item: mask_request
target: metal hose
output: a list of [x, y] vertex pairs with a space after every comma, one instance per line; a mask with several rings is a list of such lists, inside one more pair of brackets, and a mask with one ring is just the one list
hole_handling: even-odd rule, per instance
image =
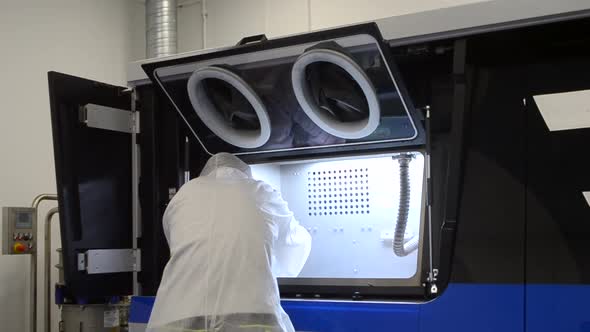
[[51, 330], [51, 276], [51, 271], [50, 267], [51, 263], [51, 221], [53, 216], [58, 213], [58, 208], [55, 207], [49, 210], [45, 218], [44, 230], [45, 244], [45, 259], [44, 263], [45, 279], [45, 310], [45, 331], [50, 332]]
[[146, 51], [148, 58], [160, 57], [175, 54], [177, 53], [177, 0], [146, 0]]
[[398, 213], [393, 242], [393, 250], [396, 255], [400, 257], [406, 256], [418, 248], [418, 237], [415, 236], [407, 240], [405, 238], [405, 234], [408, 220], [411, 194], [409, 171], [409, 165], [412, 158], [411, 154], [403, 154], [397, 157], [399, 163], [400, 177], [400, 193]]
[[34, 209], [37, 209], [41, 202], [47, 200], [52, 200], [56, 201], [58, 200], [58, 196], [55, 194], [39, 194], [39, 195], [35, 197], [31, 205]]
[[[31, 323], [30, 328], [33, 332], [37, 331], [37, 278], [37, 254], [35, 251], [31, 256], [31, 292], [32, 296], [31, 303]], [[31, 207], [35, 209], [35, 218], [37, 218], [38, 208], [41, 202], [48, 200], [52, 200], [57, 201], [59, 197], [55, 194], [40, 194], [34, 198]], [[50, 308], [48, 303], [46, 308]], [[35, 238], [37, 235], [35, 233]]]

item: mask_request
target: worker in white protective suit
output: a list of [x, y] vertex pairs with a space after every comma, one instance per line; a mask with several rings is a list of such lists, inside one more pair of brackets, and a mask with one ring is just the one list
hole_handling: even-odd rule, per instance
[[311, 238], [307, 230], [300, 226], [280, 194], [266, 183], [253, 179], [249, 166], [234, 156], [226, 153], [220, 153], [210, 158], [199, 177], [185, 184], [173, 198], [166, 210], [163, 219], [164, 232], [170, 248], [170, 259], [165, 268], [148, 326], [147, 331], [182, 331], [293, 332], [294, 328], [288, 316], [281, 307], [276, 276], [297, 276], [308, 258], [311, 248]]

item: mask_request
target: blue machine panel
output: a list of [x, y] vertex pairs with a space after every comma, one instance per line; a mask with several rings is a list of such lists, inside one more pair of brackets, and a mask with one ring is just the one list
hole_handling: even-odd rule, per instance
[[130, 308], [129, 319], [129, 323], [135, 323], [146, 324], [149, 320], [153, 306], [155, 302], [155, 297], [147, 296], [134, 296], [132, 299]]
[[[297, 331], [336, 332], [391, 332], [395, 331], [412, 332], [444, 331], [463, 332], [483, 331], [520, 332], [525, 331], [525, 318], [524, 285], [450, 284], [440, 297], [430, 302], [421, 304], [312, 301], [297, 301], [287, 300], [283, 301], [283, 307], [290, 317]], [[550, 286], [555, 294], [551, 294], [544, 300], [537, 299], [536, 305], [529, 303], [528, 312], [540, 312], [544, 318], [530, 318], [528, 331], [589, 331], [589, 325], [586, 321], [590, 315], [587, 306], [577, 305], [577, 310], [571, 310], [568, 315], [556, 318], [548, 312], [556, 307], [547, 305], [550, 298], [561, 298], [563, 303], [555, 304], [564, 308], [573, 308], [576, 304], [567, 304], [568, 297], [580, 299], [590, 295], [590, 287], [585, 288], [587, 293], [574, 296], [577, 288], [563, 289]], [[154, 297], [133, 297], [130, 316], [130, 323], [147, 323], [154, 301]]]
[[520, 284], [461, 284], [451, 283], [442, 295], [438, 298], [421, 306], [420, 319], [420, 332], [437, 331], [469, 332], [498, 331], [504, 332], [523, 331], [524, 325], [524, 285]]
[[565, 331], [590, 332], [590, 304], [588, 300], [590, 297], [590, 285], [571, 285], [540, 284], [536, 285], [527, 285], [526, 290], [526, 332], [544, 332]]
[[[590, 306], [586, 299], [590, 298], [590, 285], [526, 285], [526, 306], [524, 301], [525, 285], [515, 285], [451, 284], [438, 299], [423, 304], [342, 302], [333, 302], [283, 301], [283, 306], [298, 331], [336, 332], [391, 332], [395, 331], [412, 332], [446, 331], [461, 332], [486, 331], [517, 332], [544, 332], [567, 331], [590, 332]], [[155, 297], [133, 297], [129, 322], [137, 324], [147, 324]]]
[[401, 331], [408, 332], [419, 331], [419, 317], [420, 306], [413, 304], [399, 304], [332, 302], [317, 302], [283, 301], [283, 307], [290, 317], [297, 331], [347, 332], [384, 331]]

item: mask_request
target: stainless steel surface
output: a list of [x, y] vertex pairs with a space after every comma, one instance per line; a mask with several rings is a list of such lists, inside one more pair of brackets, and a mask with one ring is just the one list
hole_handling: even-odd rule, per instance
[[146, 51], [148, 58], [160, 57], [175, 54], [177, 53], [177, 0], [146, 0]]
[[[31, 295], [30, 304], [30, 329], [32, 332], [36, 332], [36, 319], [37, 311], [36, 313], [37, 293], [37, 270], [36, 249], [31, 256], [31, 280], [30, 291]], [[34, 199], [31, 205], [35, 212], [34, 219], [34, 235], [35, 239], [37, 235], [36, 223], [37, 217], [37, 209], [41, 202], [49, 200], [56, 201], [58, 200], [58, 196], [55, 194], [38, 194]], [[36, 245], [36, 241], [32, 242]]]
[[[37, 261], [36, 250], [37, 226], [36, 207], [41, 200], [36, 200], [33, 207], [3, 207], [2, 212], [3, 254], [10, 255], [30, 255], [30, 267], [29, 302], [29, 331], [36, 332], [36, 319], [37, 313], [36, 309], [37, 289]], [[20, 214], [27, 214], [28, 218], [23, 221]], [[20, 245], [25, 250], [21, 251], [16, 249], [16, 245]]]
[[45, 323], [45, 331], [50, 332], [51, 330], [51, 264], [51, 221], [53, 216], [58, 213], [58, 208], [55, 207], [49, 210], [45, 218], [44, 230], [45, 246], [45, 258], [44, 262], [45, 280], [45, 315], [44, 319]]
[[31, 276], [30, 279], [30, 299], [29, 303], [30, 309], [30, 332], [37, 332], [36, 326], [37, 322], [37, 290], [37, 257], [36, 253], [31, 254], [30, 263], [31, 264], [30, 269]]
[[31, 206], [36, 209], [37, 209], [39, 205], [42, 201], [49, 200], [57, 201], [58, 200], [58, 196], [55, 194], [41, 194], [34, 198], [34, 199]]
[[[2, 235], [3, 239], [2, 254], [7, 255], [20, 255], [35, 254], [37, 242], [36, 233], [37, 229], [36, 218], [36, 211], [34, 208], [26, 207], [2, 207]], [[28, 218], [24, 220], [25, 224], [23, 225], [21, 218], [24, 214]], [[24, 247], [23, 251], [17, 250], [16, 246], [20, 247], [19, 249]]]
[[58, 259], [59, 257], [58, 263], [54, 267], [58, 269], [58, 279], [57, 284], [62, 286], [65, 285], [64, 273], [63, 260], [62, 250], [61, 248], [57, 248], [56, 251], [58, 254]]
[[93, 104], [87, 104], [80, 109], [80, 121], [89, 127], [108, 130], [128, 133], [132, 133], [134, 120], [130, 111], [119, 109]]
[[[131, 137], [132, 143], [132, 220], [132, 245], [133, 249], [138, 249], [138, 238], [140, 238], [142, 234], [140, 219], [141, 217], [141, 210], [139, 206], [139, 179], [141, 174], [140, 165], [140, 151], [137, 142], [137, 133], [139, 133], [139, 112], [136, 110], [137, 94], [135, 90], [132, 94], [132, 103], [131, 107], [132, 111], [132, 133]], [[133, 271], [133, 295], [141, 295], [141, 286], [138, 279], [138, 271]]]
[[78, 253], [77, 256], [77, 261], [78, 271], [85, 271], [86, 269], [86, 254], [84, 253]]
[[[43, 199], [36, 200], [32, 203], [34, 207], [2, 207], [2, 235], [3, 239], [2, 254], [7, 255], [31, 255], [30, 262], [29, 321], [30, 331], [36, 332], [36, 279], [37, 270], [36, 266], [37, 242], [37, 211], [36, 207]], [[28, 214], [30, 219], [25, 221], [25, 225], [22, 225], [19, 214]], [[23, 251], [17, 250], [17, 246], [24, 248]]]
[[3, 238], [2, 247], [2, 254], [5, 254], [9, 252], [9, 241], [6, 241], [7, 234], [11, 234], [10, 233], [7, 220], [8, 218], [8, 212], [4, 207], [2, 210], [2, 233], [1, 233]]
[[140, 254], [139, 250], [129, 249], [97, 249], [93, 250], [89, 250], [82, 254], [78, 254], [78, 270], [86, 270], [88, 274], [101, 274], [108, 273], [131, 272], [140, 270]]

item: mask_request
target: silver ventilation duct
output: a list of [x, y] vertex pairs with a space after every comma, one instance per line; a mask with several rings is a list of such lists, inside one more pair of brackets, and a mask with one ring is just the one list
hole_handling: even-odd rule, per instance
[[175, 54], [177, 53], [177, 0], [146, 0], [146, 49], [147, 57], [152, 58]]

